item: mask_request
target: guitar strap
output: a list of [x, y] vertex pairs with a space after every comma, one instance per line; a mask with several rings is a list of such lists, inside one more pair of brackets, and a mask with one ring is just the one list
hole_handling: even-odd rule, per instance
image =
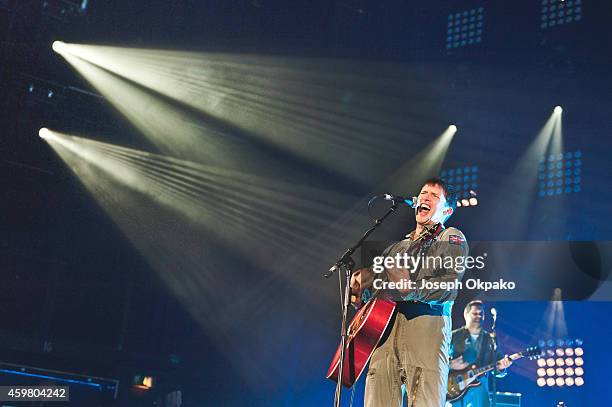
[[[444, 229], [443, 223], [439, 223], [434, 227], [421, 238], [420, 237], [420, 242], [416, 244], [411, 248], [410, 253], [411, 256], [426, 256], [427, 253], [432, 245], [438, 238], [440, 234]], [[415, 270], [414, 278], [418, 278], [419, 271], [421, 266], [419, 266], [419, 270]]]
[[427, 234], [421, 244], [421, 248], [419, 254], [425, 255], [431, 246], [437, 239], [439, 235], [444, 229], [443, 223], [438, 223], [431, 232]]

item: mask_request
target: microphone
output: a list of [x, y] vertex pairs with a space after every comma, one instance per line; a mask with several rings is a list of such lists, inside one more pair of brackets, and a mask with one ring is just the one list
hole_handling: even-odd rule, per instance
[[496, 308], [492, 307], [490, 312], [491, 312], [493, 319], [494, 323], [496, 321], [497, 317], [497, 312]]
[[416, 208], [418, 204], [417, 197], [414, 197], [408, 198], [396, 195], [390, 194], [383, 194], [382, 197], [383, 199], [395, 202], [401, 202], [407, 205], [412, 208]]

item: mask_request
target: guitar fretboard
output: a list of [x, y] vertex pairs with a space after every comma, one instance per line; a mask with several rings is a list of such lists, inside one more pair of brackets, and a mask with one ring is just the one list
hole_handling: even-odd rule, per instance
[[[497, 363], [486, 365], [484, 366], [473, 370], [475, 374], [479, 375], [490, 371], [494, 369], [495, 365], [499, 363], [499, 361], [495, 362]], [[519, 352], [511, 355], [508, 357], [513, 361], [519, 359], [523, 357], [523, 352]]]

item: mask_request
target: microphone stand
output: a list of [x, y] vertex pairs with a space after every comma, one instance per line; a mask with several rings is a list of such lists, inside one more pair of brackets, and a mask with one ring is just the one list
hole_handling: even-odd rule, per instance
[[[339, 258], [323, 277], [328, 278], [335, 272], [339, 272], [343, 271], [345, 276], [345, 286], [342, 311], [341, 334], [340, 350], [337, 382], [334, 401], [334, 407], [340, 407], [342, 394], [342, 384], [344, 365], [346, 341], [347, 339], [347, 321], [348, 309], [350, 302], [350, 280], [355, 264], [352, 256], [357, 249], [362, 246], [363, 242], [381, 225], [386, 218], [396, 211], [398, 205], [396, 201], [392, 199], [392, 205], [388, 211], [380, 218], [375, 220], [373, 226], [365, 232], [363, 236]], [[368, 203], [368, 207], [371, 204], [375, 197]]]
[[494, 365], [493, 375], [492, 382], [492, 388], [491, 407], [496, 407], [497, 398], [496, 385], [497, 375], [499, 372], [497, 365], [497, 352], [498, 346], [497, 341], [496, 328], [497, 312], [493, 317], [493, 322], [491, 330], [490, 336], [492, 340], [491, 344], [492, 350], [492, 354], [491, 358]]

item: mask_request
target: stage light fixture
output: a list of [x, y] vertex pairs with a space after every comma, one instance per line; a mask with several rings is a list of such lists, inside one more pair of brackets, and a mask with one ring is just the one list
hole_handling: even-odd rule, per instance
[[542, 0], [540, 9], [541, 13], [541, 29], [547, 29], [564, 24], [581, 21], [582, 17], [582, 0]]
[[479, 7], [468, 10], [449, 14], [447, 19], [446, 44], [446, 49], [449, 51], [456, 48], [470, 46], [478, 44], [482, 42], [484, 11], [484, 7]]
[[563, 110], [561, 106], [556, 106], [554, 109], [554, 113], [559, 114], [560, 114], [564, 111]]
[[539, 186], [538, 197], [548, 197], [557, 195], [581, 192], [582, 161], [583, 155], [580, 149], [576, 151], [542, 156], [538, 168], [538, 182]]
[[[546, 385], [550, 387], [555, 386], [559, 387], [564, 386], [582, 386], [584, 383], [583, 374], [584, 376], [584, 361], [582, 357], [584, 351], [582, 347], [573, 348], [574, 344], [582, 345], [583, 341], [579, 339], [542, 339], [538, 342], [548, 348], [542, 351], [542, 355], [546, 355], [549, 357], [537, 359], [536, 379], [539, 383], [544, 383], [544, 378], [546, 381]], [[544, 384], [537, 384], [542, 388]]]
[[449, 126], [449, 130], [453, 133], [456, 133], [457, 131], [457, 126], [452, 124], [452, 125]]
[[40, 138], [46, 139], [51, 135], [51, 131], [44, 127], [40, 129], [38, 133]]
[[542, 377], [541, 377], [537, 379], [537, 385], [540, 387], [542, 387], [546, 385], [546, 379], [545, 379]]
[[60, 41], [54, 41], [52, 44], [52, 48], [54, 52], [59, 53], [63, 52], [66, 48], [66, 44], [64, 42]]
[[151, 376], [149, 376], [141, 374], [136, 374], [133, 379], [133, 383], [134, 387], [146, 390], [153, 388], [155, 379]]
[[479, 202], [477, 195], [479, 172], [478, 166], [466, 166], [462, 167], [441, 170], [439, 177], [445, 181], [456, 195], [458, 203], [457, 207], [462, 207], [477, 206]]

